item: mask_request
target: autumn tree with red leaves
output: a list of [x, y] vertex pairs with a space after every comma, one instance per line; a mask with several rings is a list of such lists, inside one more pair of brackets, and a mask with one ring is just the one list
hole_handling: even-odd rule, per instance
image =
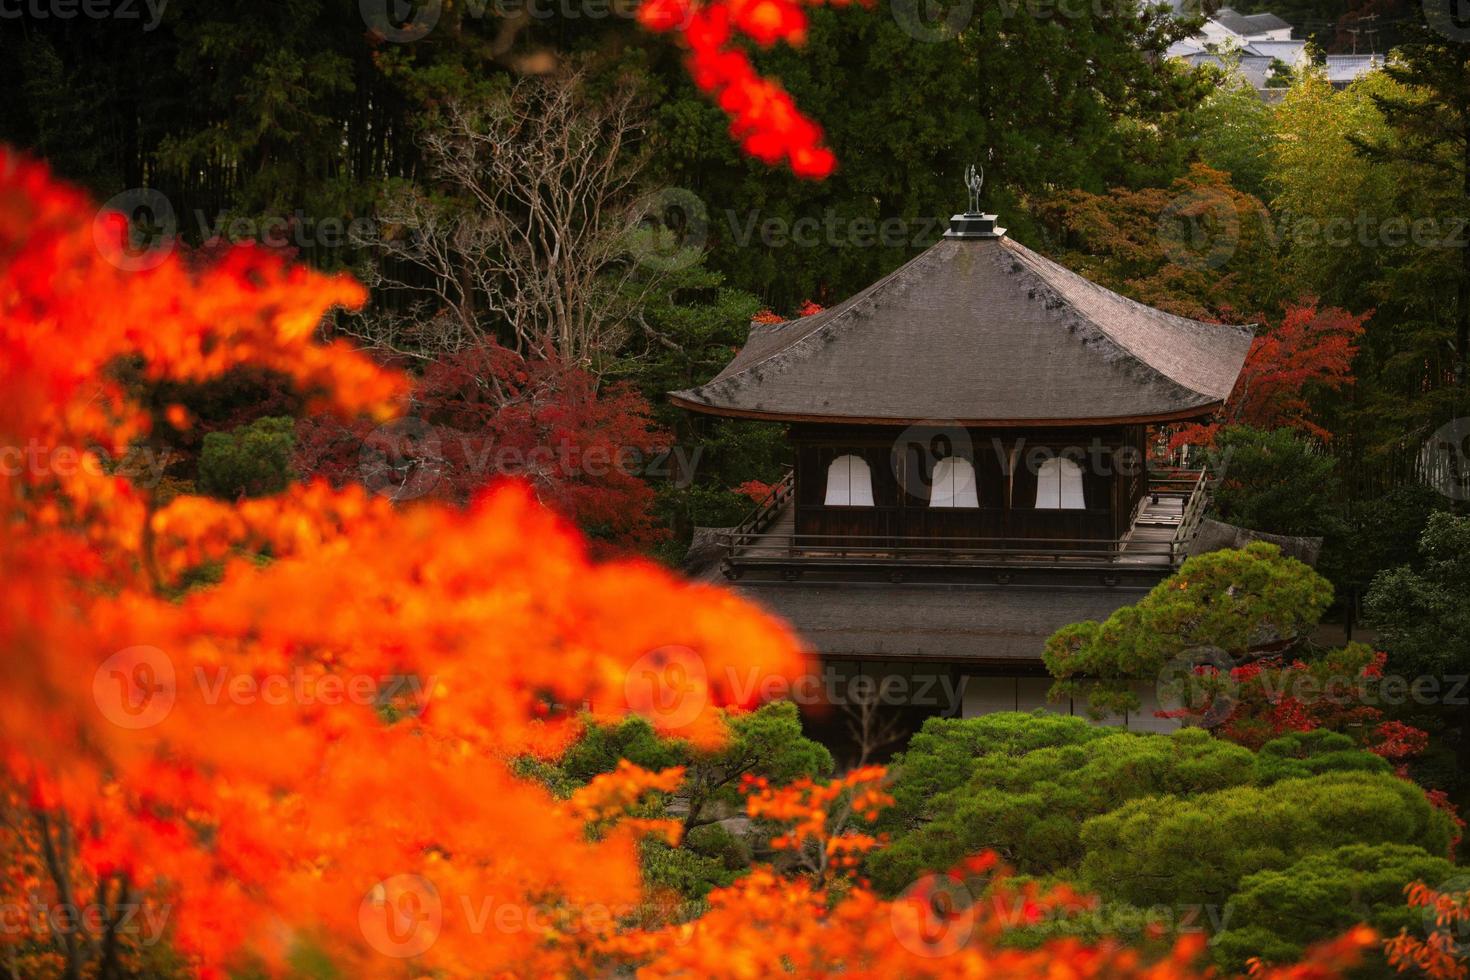
[[1329, 441], [1332, 434], [1315, 419], [1312, 397], [1341, 392], [1354, 383], [1352, 364], [1371, 311], [1357, 316], [1338, 308], [1320, 308], [1314, 298], [1289, 305], [1279, 325], [1266, 325], [1255, 337], [1233, 391], [1219, 419], [1206, 424], [1182, 427], [1171, 439], [1171, 445], [1209, 444], [1223, 425], [1242, 424], [1262, 429], [1291, 428], [1318, 440]]
[[413, 384], [412, 415], [377, 427], [368, 421], [308, 417], [298, 423], [296, 467], [303, 475], [325, 477], [337, 488], [355, 481], [392, 500], [403, 501], [425, 497], [463, 505], [497, 479], [518, 478], [530, 486], [539, 501], [570, 520], [602, 547], [637, 549], [650, 547], [666, 534], [655, 519], [653, 481], [664, 476], [670, 439], [653, 419], [651, 406], [630, 384], [600, 384], [589, 371], [553, 360], [528, 358], [491, 344], [436, 358]]

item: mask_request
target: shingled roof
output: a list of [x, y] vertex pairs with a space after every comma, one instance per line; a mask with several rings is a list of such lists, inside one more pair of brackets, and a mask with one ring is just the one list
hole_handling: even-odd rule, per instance
[[1159, 421], [1199, 417], [1218, 407], [1230, 394], [1252, 341], [1252, 328], [1199, 322], [1152, 309], [1101, 287], [1000, 234], [981, 237], [947, 237], [893, 273], [843, 303], [809, 317], [770, 325], [753, 323], [745, 347], [716, 378], [698, 387], [670, 394], [677, 405], [711, 414], [791, 420], [897, 423], [942, 420], [971, 424], [1043, 424]]
[[1046, 642], [1055, 630], [1074, 622], [1105, 619], [1120, 607], [1140, 601], [1149, 591], [1142, 588], [1062, 586], [1030, 587], [1013, 586], [816, 582], [792, 583], [741, 583], [735, 590], [791, 623], [809, 647], [820, 656], [943, 661], [978, 664], [1015, 662], [1038, 663]]
[[1260, 34], [1285, 29], [1290, 30], [1293, 26], [1273, 13], [1263, 13], [1243, 15], [1230, 8], [1220, 8], [1212, 19], [1226, 29], [1239, 36], [1248, 38]]

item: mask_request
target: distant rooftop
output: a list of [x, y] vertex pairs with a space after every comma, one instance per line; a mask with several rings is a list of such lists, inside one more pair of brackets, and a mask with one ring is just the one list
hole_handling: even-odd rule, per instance
[[[1258, 89], [1265, 88], [1271, 73], [1272, 66], [1277, 59], [1272, 56], [1246, 54], [1242, 53], [1235, 58], [1237, 70], [1251, 85]], [[1226, 60], [1219, 55], [1206, 51], [1197, 51], [1180, 57], [1194, 67], [1209, 64], [1226, 71], [1227, 65]]]
[[1356, 80], [1363, 75], [1382, 66], [1384, 56], [1373, 54], [1362, 55], [1327, 55], [1325, 66], [1328, 83], [1344, 85]]
[[1304, 56], [1306, 41], [1302, 40], [1252, 40], [1245, 46], [1244, 53], [1254, 55], [1277, 58], [1288, 64], [1292, 64]]
[[1244, 38], [1273, 31], [1292, 29], [1292, 25], [1273, 13], [1263, 13], [1248, 15], [1242, 15], [1229, 7], [1219, 9], [1212, 19], [1226, 29]]

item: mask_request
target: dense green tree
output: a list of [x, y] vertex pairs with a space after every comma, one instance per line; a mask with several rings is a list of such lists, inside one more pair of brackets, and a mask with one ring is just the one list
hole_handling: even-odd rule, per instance
[[[1331, 583], [1302, 562], [1283, 556], [1275, 545], [1257, 542], [1242, 550], [1226, 549], [1192, 557], [1139, 602], [1119, 609], [1103, 622], [1089, 621], [1063, 627], [1049, 638], [1042, 658], [1056, 681], [1052, 695], [1085, 696], [1090, 710], [1099, 715], [1138, 708], [1131, 681], [1158, 682], [1166, 667], [1186, 670], [1202, 661], [1221, 669], [1266, 652], [1288, 649], [1306, 637], [1332, 601]], [[1218, 652], [1200, 661], [1200, 651]]]
[[1335, 448], [1354, 499], [1370, 497], [1413, 478], [1414, 456], [1429, 433], [1449, 417], [1465, 413], [1465, 392], [1454, 380], [1467, 322], [1461, 295], [1470, 285], [1464, 242], [1470, 209], [1465, 193], [1463, 78], [1464, 45], [1431, 33], [1401, 50], [1401, 59], [1337, 92], [1319, 72], [1309, 72], [1294, 85], [1277, 111], [1270, 182], [1276, 193], [1272, 203], [1288, 264], [1304, 290], [1352, 311], [1374, 310], [1355, 362], [1357, 384], [1353, 398], [1339, 402], [1322, 420], [1336, 435]]
[[[26, 93], [0, 107], [0, 139], [34, 149], [65, 176], [88, 185], [103, 201], [128, 188], [149, 188], [166, 196], [177, 231], [192, 243], [213, 237], [260, 238], [265, 217], [285, 219], [284, 238], [317, 263], [334, 268], [347, 262], [343, 222], [367, 213], [380, 179], [410, 173], [415, 156], [411, 139], [417, 105], [404, 78], [390, 69], [413, 57], [407, 52], [374, 49], [358, 5], [302, 0], [274, 4], [180, 2], [131, 6], [137, 17], [31, 19], [0, 37], [0, 79], [9, 91]], [[422, 60], [444, 60], [445, 44], [420, 49]]]
[[1333, 517], [1339, 499], [1334, 458], [1299, 434], [1289, 429], [1262, 430], [1244, 426], [1230, 426], [1219, 431], [1211, 456], [1217, 481], [1212, 491], [1212, 507], [1221, 520], [1253, 530], [1284, 535], [1322, 535], [1337, 529]]
[[[1158, 795], [1189, 797], [1237, 786], [1267, 786], [1280, 781], [1341, 772], [1388, 773], [1386, 761], [1356, 747], [1349, 737], [1327, 732], [1297, 733], [1268, 743], [1257, 753], [1197, 729], [1181, 729], [1168, 736], [1143, 734], [1088, 724], [1084, 719], [1040, 713], [1003, 713], [967, 720], [931, 719], [894, 764], [897, 777], [890, 790], [897, 803], [880, 824], [894, 836], [889, 846], [870, 856], [867, 868], [879, 888], [899, 892], [926, 870], [947, 868], [972, 850], [995, 849], [1023, 872], [1041, 875], [1064, 873], [1079, 866], [1086, 853], [1080, 830], [1087, 819], [1114, 811], [1128, 801]], [[1019, 731], [1027, 734], [1020, 741], [1008, 738]]]
[[1396, 189], [1417, 186], [1402, 165], [1372, 166], [1356, 151], [1350, 137], [1363, 136], [1385, 140], [1391, 135], [1373, 96], [1403, 90], [1383, 73], [1370, 73], [1344, 90], [1335, 90], [1321, 71], [1307, 71], [1299, 77], [1272, 115], [1273, 129], [1269, 143], [1271, 202], [1287, 252], [1287, 261], [1306, 289], [1329, 303], [1358, 311], [1382, 302], [1384, 296], [1372, 286], [1379, 278], [1382, 252], [1370, 246], [1382, 223], [1394, 216]]
[[1346, 518], [1348, 525], [1345, 533], [1353, 560], [1349, 581], [1366, 587], [1378, 571], [1409, 564], [1417, 556], [1419, 539], [1432, 513], [1449, 510], [1453, 503], [1431, 487], [1416, 483], [1410, 483], [1354, 503]]
[[1207, 167], [1229, 175], [1231, 185], [1243, 193], [1261, 200], [1268, 200], [1267, 184], [1270, 162], [1272, 110], [1261, 98], [1251, 83], [1241, 74], [1226, 74], [1215, 89], [1191, 112], [1184, 117], [1181, 137]]
[[1365, 597], [1365, 614], [1379, 632], [1379, 644], [1388, 651], [1398, 671], [1412, 681], [1433, 685], [1431, 693], [1417, 696], [1413, 707], [1430, 718], [1424, 726], [1442, 731], [1448, 749], [1458, 756], [1456, 765], [1434, 765], [1427, 759], [1426, 777], [1436, 785], [1452, 785], [1463, 780], [1463, 772], [1470, 763], [1470, 691], [1463, 680], [1470, 672], [1470, 518], [1439, 512], [1432, 514], [1419, 540], [1417, 561], [1379, 572]]
[[[1285, 868], [1259, 871], [1244, 877], [1226, 904], [1223, 919], [1226, 928], [1213, 939], [1216, 962], [1228, 970], [1244, 972], [1249, 958], [1258, 956], [1269, 962], [1296, 961], [1305, 947], [1325, 936], [1340, 933], [1363, 921], [1388, 938], [1403, 929], [1422, 931], [1424, 918], [1422, 910], [1406, 906], [1403, 887], [1417, 880], [1435, 887], [1454, 877], [1456, 870], [1452, 862], [1414, 846], [1393, 843], [1357, 844], [1311, 854]], [[1381, 957], [1374, 956], [1370, 965], [1387, 974]]]
[[730, 527], [750, 511], [751, 500], [733, 490], [750, 479], [773, 484], [790, 464], [790, 451], [781, 425], [719, 418], [688, 412], [669, 403], [667, 393], [702, 384], [719, 372], [744, 342], [753, 317], [760, 311], [759, 301], [749, 293], [725, 286], [726, 277], [697, 264], [679, 271], [669, 288], [650, 297], [640, 314], [644, 338], [611, 372], [637, 384], [655, 408], [655, 417], [675, 435], [676, 445], [659, 486], [659, 510], [673, 532], [673, 557], [681, 556], [693, 527]]
[[669, 86], [660, 108], [657, 156], [669, 185], [692, 191], [708, 210], [712, 266], [783, 314], [808, 299], [829, 303], [848, 297], [933, 242], [966, 200], [961, 174], [971, 161], [987, 169], [983, 200], [1019, 238], [1032, 237], [1024, 202], [1073, 186], [1097, 192], [1167, 179], [1183, 165], [1180, 146], [1171, 138], [1180, 114], [1208, 92], [1208, 82], [1158, 54], [1188, 29], [1151, 6], [1128, 1], [1105, 8], [1060, 4], [1037, 17], [1034, 7], [985, 1], [940, 10], [907, 0], [880, 0], [868, 11], [812, 9], [809, 42], [799, 51], [778, 47], [755, 55], [760, 69], [778, 76], [800, 104], [814, 111], [840, 161], [836, 174], [821, 183], [802, 182], [742, 157], [729, 142], [725, 117], [659, 61], [654, 73]]
[[1445, 513], [1432, 514], [1419, 541], [1418, 562], [1385, 571], [1375, 578], [1367, 598], [1367, 610], [1379, 633], [1379, 640], [1403, 671], [1436, 675], [1462, 674], [1470, 669], [1470, 519]]
[[1104, 896], [1144, 906], [1156, 903], [1223, 903], [1237, 891], [1244, 876], [1271, 869], [1283, 870], [1307, 854], [1354, 843], [1411, 845], [1437, 855], [1447, 853], [1452, 833], [1448, 817], [1429, 803], [1420, 787], [1390, 774], [1349, 772], [1280, 781], [1264, 787], [1239, 786], [1189, 797], [1165, 795], [1135, 799], [1110, 812], [1086, 821], [1080, 835], [1085, 853], [1080, 866], [1081, 880]]
[[[1399, 89], [1372, 93], [1372, 98], [1390, 132], [1388, 139], [1359, 133], [1348, 138], [1369, 163], [1391, 163], [1405, 166], [1432, 188], [1433, 215], [1459, 223], [1461, 230], [1470, 218], [1470, 49], [1445, 9], [1426, 7], [1429, 23], [1415, 26], [1406, 40], [1381, 70]], [[1447, 339], [1453, 357], [1455, 384], [1470, 385], [1470, 258], [1462, 237], [1458, 243], [1421, 257], [1414, 267], [1418, 277], [1441, 280], [1446, 293], [1454, 296], [1454, 305], [1432, 321], [1440, 327], [1454, 326]], [[1430, 268], [1423, 259], [1439, 258]]]

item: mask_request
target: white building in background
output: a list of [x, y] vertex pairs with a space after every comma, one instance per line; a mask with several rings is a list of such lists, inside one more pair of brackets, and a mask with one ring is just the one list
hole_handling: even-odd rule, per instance
[[[1269, 80], [1278, 63], [1296, 71], [1307, 66], [1310, 60], [1305, 41], [1292, 39], [1293, 26], [1276, 15], [1267, 13], [1243, 15], [1228, 7], [1221, 9], [1205, 23], [1200, 33], [1171, 45], [1165, 55], [1183, 60], [1195, 67], [1208, 64], [1224, 69], [1229, 63], [1267, 101], [1276, 101], [1281, 92], [1270, 88]], [[1383, 66], [1384, 56], [1376, 54], [1357, 55], [1327, 55], [1324, 66], [1329, 83], [1335, 88], [1344, 88], [1368, 72]], [[1187, 14], [1192, 0], [1170, 0], [1175, 13]]]
[[[1290, 64], [1293, 58], [1303, 58], [1304, 42], [1292, 40], [1293, 26], [1274, 14], [1269, 13], [1242, 15], [1228, 7], [1220, 9], [1212, 18], [1205, 21], [1200, 33], [1191, 38], [1177, 42], [1167, 52], [1172, 56], [1182, 56], [1203, 51], [1220, 51], [1232, 48], [1244, 49], [1256, 43], [1271, 46], [1255, 52], [1278, 57]], [[1180, 13], [1188, 13], [1176, 3], [1173, 8]]]
[[[1292, 26], [1276, 15], [1268, 13], [1243, 15], [1226, 6], [1206, 21], [1200, 33], [1172, 44], [1165, 54], [1183, 60], [1196, 67], [1208, 63], [1224, 69], [1228, 60], [1235, 62], [1235, 70], [1260, 92], [1266, 90], [1272, 71], [1278, 62], [1292, 69], [1303, 67], [1308, 61], [1305, 41], [1292, 40]], [[1174, 2], [1174, 10], [1183, 13], [1179, 2]]]

